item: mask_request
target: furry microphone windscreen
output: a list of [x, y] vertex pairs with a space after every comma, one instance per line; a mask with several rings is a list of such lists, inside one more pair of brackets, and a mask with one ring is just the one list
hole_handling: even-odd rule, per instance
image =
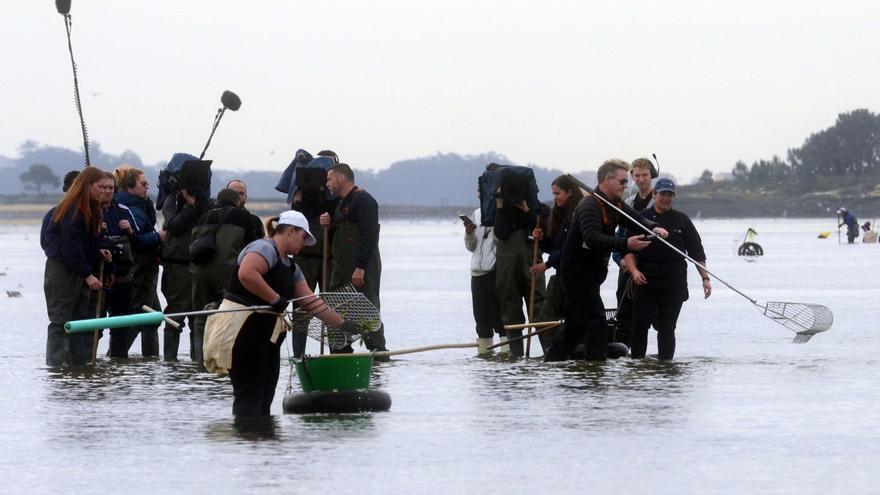
[[221, 100], [222, 105], [230, 110], [235, 111], [239, 109], [241, 105], [241, 101], [239, 97], [234, 93], [227, 90], [222, 93]]
[[64, 15], [68, 15], [70, 11], [71, 5], [71, 0], [56, 0], [55, 3], [58, 13]]

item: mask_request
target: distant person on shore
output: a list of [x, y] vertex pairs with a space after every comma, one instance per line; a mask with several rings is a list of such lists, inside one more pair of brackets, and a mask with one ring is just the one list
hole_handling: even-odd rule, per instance
[[[333, 269], [330, 286], [335, 287], [350, 283], [368, 298], [377, 309], [380, 309], [380, 297], [381, 259], [379, 251], [380, 225], [378, 219], [378, 204], [370, 194], [356, 185], [354, 173], [349, 164], [337, 163], [327, 173], [327, 187], [335, 197], [339, 198], [339, 202], [332, 217], [327, 212], [319, 216], [320, 225], [330, 227], [332, 246]], [[387, 351], [383, 325], [376, 330], [364, 336], [363, 341], [370, 351]]]
[[847, 239], [849, 244], [853, 244], [855, 239], [858, 237], [858, 221], [852, 212], [848, 211], [846, 207], [841, 207], [837, 212], [839, 220], [838, 228], [846, 224], [847, 228]]
[[[546, 232], [540, 228], [534, 229], [533, 238], [539, 241], [541, 250], [549, 255], [546, 262], [540, 262], [528, 268], [530, 273], [543, 276], [547, 269], [552, 268], [556, 270], [555, 274], [551, 276], [547, 284], [545, 295], [538, 320], [545, 321], [559, 320], [565, 317], [567, 301], [561, 281], [560, 263], [563, 249], [570, 227], [575, 207], [583, 197], [580, 187], [576, 184], [565, 174], [556, 178], [551, 185], [554, 202]], [[556, 333], [563, 331], [564, 325], [559, 329], [546, 332], [540, 335], [540, 341], [544, 350], [548, 348]]]
[[68, 335], [64, 329], [64, 324], [69, 321], [94, 317], [88, 314], [90, 292], [102, 290], [103, 286], [94, 270], [99, 258], [110, 261], [110, 252], [99, 252], [97, 243], [102, 221], [99, 184], [106, 176], [102, 170], [90, 166], [81, 171], [57, 206], [50, 210], [43, 219], [40, 239], [42, 248], [47, 257], [44, 276], [44, 291], [49, 321], [46, 350], [46, 362], [47, 366], [78, 365], [85, 364], [91, 357], [93, 337], [92, 331]]
[[[631, 357], [636, 359], [645, 357], [647, 347], [648, 331], [652, 324], [657, 332], [658, 356], [660, 360], [672, 360], [676, 345], [675, 330], [682, 305], [689, 297], [687, 285], [687, 263], [685, 259], [660, 241], [655, 241], [643, 250], [625, 255], [625, 260], [635, 284], [633, 305], [634, 321], [631, 342]], [[653, 194], [655, 202], [652, 207], [641, 212], [644, 218], [654, 222], [668, 231], [667, 242], [705, 266], [706, 258], [700, 236], [689, 217], [685, 213], [672, 209], [675, 198], [675, 184], [669, 178], [662, 178], [657, 181]], [[706, 299], [711, 295], [712, 288], [709, 275], [703, 268], [697, 267], [702, 279], [703, 294]]]
[[265, 237], [265, 232], [262, 220], [258, 216], [251, 213], [246, 207], [248, 196], [248, 191], [246, 183], [240, 179], [233, 179], [227, 183], [226, 188], [234, 190], [239, 196], [240, 201], [237, 205], [238, 207], [243, 209], [250, 215], [254, 230], [258, 238], [262, 238]]
[[496, 243], [492, 227], [481, 226], [481, 209], [477, 208], [472, 214], [472, 218], [467, 219], [464, 223], [465, 233], [464, 240], [466, 249], [472, 253], [470, 265], [471, 281], [472, 309], [476, 326], [478, 353], [485, 354], [489, 352], [486, 348], [492, 344], [495, 332], [499, 335], [499, 340], [506, 335], [503, 328], [496, 296]]
[[632, 252], [642, 250], [651, 244], [639, 233], [626, 239], [615, 237], [615, 230], [620, 223], [634, 230], [639, 227], [595, 195], [600, 195], [625, 213], [657, 234], [667, 238], [668, 232], [653, 222], [645, 219], [621, 201], [620, 197], [626, 188], [629, 165], [624, 161], [612, 158], [601, 165], [597, 173], [598, 184], [593, 195], [585, 196], [575, 208], [574, 217], [563, 250], [561, 265], [563, 287], [568, 299], [568, 304], [565, 330], [558, 334], [545, 353], [545, 361], [561, 361], [569, 359], [578, 345], [585, 342], [585, 357], [589, 360], [605, 360], [608, 355], [609, 338], [604, 305], [600, 292], [601, 285], [606, 278], [611, 252]]
[[[132, 241], [133, 264], [131, 268], [132, 286], [131, 305], [132, 313], [141, 313], [144, 305], [157, 310], [160, 308], [158, 293], [159, 256], [160, 244], [165, 235], [165, 231], [157, 232], [155, 228], [156, 222], [156, 208], [148, 195], [149, 183], [143, 171], [132, 167], [120, 167], [116, 172], [118, 191], [115, 198], [119, 204], [128, 207], [134, 219]], [[127, 350], [140, 334], [141, 340], [141, 351], [143, 357], [159, 356], [158, 325], [131, 327], [128, 337]]]
[[[633, 296], [632, 279], [622, 253], [616, 252], [612, 254], [612, 258], [619, 267], [618, 284], [616, 295], [617, 303], [615, 341], [629, 346], [633, 325]], [[634, 161], [631, 166], [630, 174], [638, 190], [624, 201], [635, 211], [641, 212], [655, 203], [652, 194], [653, 188], [653, 179], [657, 174], [653, 162], [646, 158], [639, 158]], [[615, 233], [617, 237], [625, 238], [629, 237], [629, 231], [620, 225]]]

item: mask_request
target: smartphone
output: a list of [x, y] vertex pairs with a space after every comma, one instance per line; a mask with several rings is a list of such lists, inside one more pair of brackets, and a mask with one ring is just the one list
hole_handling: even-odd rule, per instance
[[657, 234], [652, 234], [650, 235], [643, 235], [641, 240], [650, 241], [656, 238], [657, 236]]
[[474, 224], [474, 222], [465, 214], [459, 214], [458, 216], [466, 226]]

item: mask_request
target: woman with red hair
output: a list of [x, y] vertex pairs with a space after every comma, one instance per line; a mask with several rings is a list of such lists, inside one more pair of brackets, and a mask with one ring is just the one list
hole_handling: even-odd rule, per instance
[[95, 272], [99, 256], [109, 257], [109, 252], [99, 252], [97, 242], [102, 223], [100, 183], [106, 178], [105, 172], [92, 166], [83, 169], [58, 205], [47, 213], [43, 220], [41, 232], [41, 245], [47, 257], [44, 275], [44, 290], [49, 320], [46, 353], [46, 361], [48, 366], [60, 366], [64, 364], [84, 364], [91, 355], [92, 333], [82, 333], [68, 336], [63, 329], [66, 321], [88, 318], [88, 311], [90, 290], [101, 290], [103, 286]]

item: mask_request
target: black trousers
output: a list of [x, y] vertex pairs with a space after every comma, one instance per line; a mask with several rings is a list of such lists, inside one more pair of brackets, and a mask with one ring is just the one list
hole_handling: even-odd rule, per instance
[[471, 283], [472, 305], [474, 318], [476, 325], [476, 332], [479, 338], [493, 338], [495, 332], [503, 336], [503, 325], [501, 318], [495, 290], [496, 278], [495, 269], [483, 275], [471, 277]]
[[280, 351], [285, 335], [281, 335], [275, 344], [270, 341], [276, 318], [273, 314], [254, 314], [249, 316], [239, 333], [233, 347], [232, 366], [229, 372], [234, 394], [233, 416], [264, 416], [269, 415], [280, 372]]
[[[132, 302], [133, 286], [131, 282], [117, 284], [113, 287], [105, 290], [105, 301], [103, 313], [113, 316], [118, 316], [132, 314]], [[127, 358], [129, 349], [133, 340], [130, 336], [135, 330], [130, 327], [110, 329], [109, 356], [117, 358]]]
[[607, 358], [608, 346], [608, 336], [604, 305], [600, 293], [600, 287], [607, 275], [607, 269], [596, 267], [591, 271], [588, 267], [584, 269], [567, 269], [562, 275], [562, 282], [568, 301], [568, 307], [564, 331], [558, 334], [552, 345], [554, 353], [559, 353], [569, 357], [582, 341], [585, 345], [585, 360], [603, 360]]
[[621, 269], [618, 278], [618, 286], [616, 294], [617, 300], [617, 309], [616, 316], [617, 326], [615, 334], [614, 341], [630, 346], [630, 342], [633, 324], [633, 298], [626, 296], [626, 285], [630, 282], [631, 278], [630, 274]]
[[669, 360], [673, 358], [676, 344], [675, 335], [676, 324], [684, 301], [688, 299], [687, 287], [680, 288], [656, 287], [649, 284], [642, 286], [636, 286], [635, 290], [633, 307], [634, 317], [631, 351], [631, 358], [642, 358], [646, 355], [648, 331], [652, 323], [657, 331], [658, 353], [659, 359]]

